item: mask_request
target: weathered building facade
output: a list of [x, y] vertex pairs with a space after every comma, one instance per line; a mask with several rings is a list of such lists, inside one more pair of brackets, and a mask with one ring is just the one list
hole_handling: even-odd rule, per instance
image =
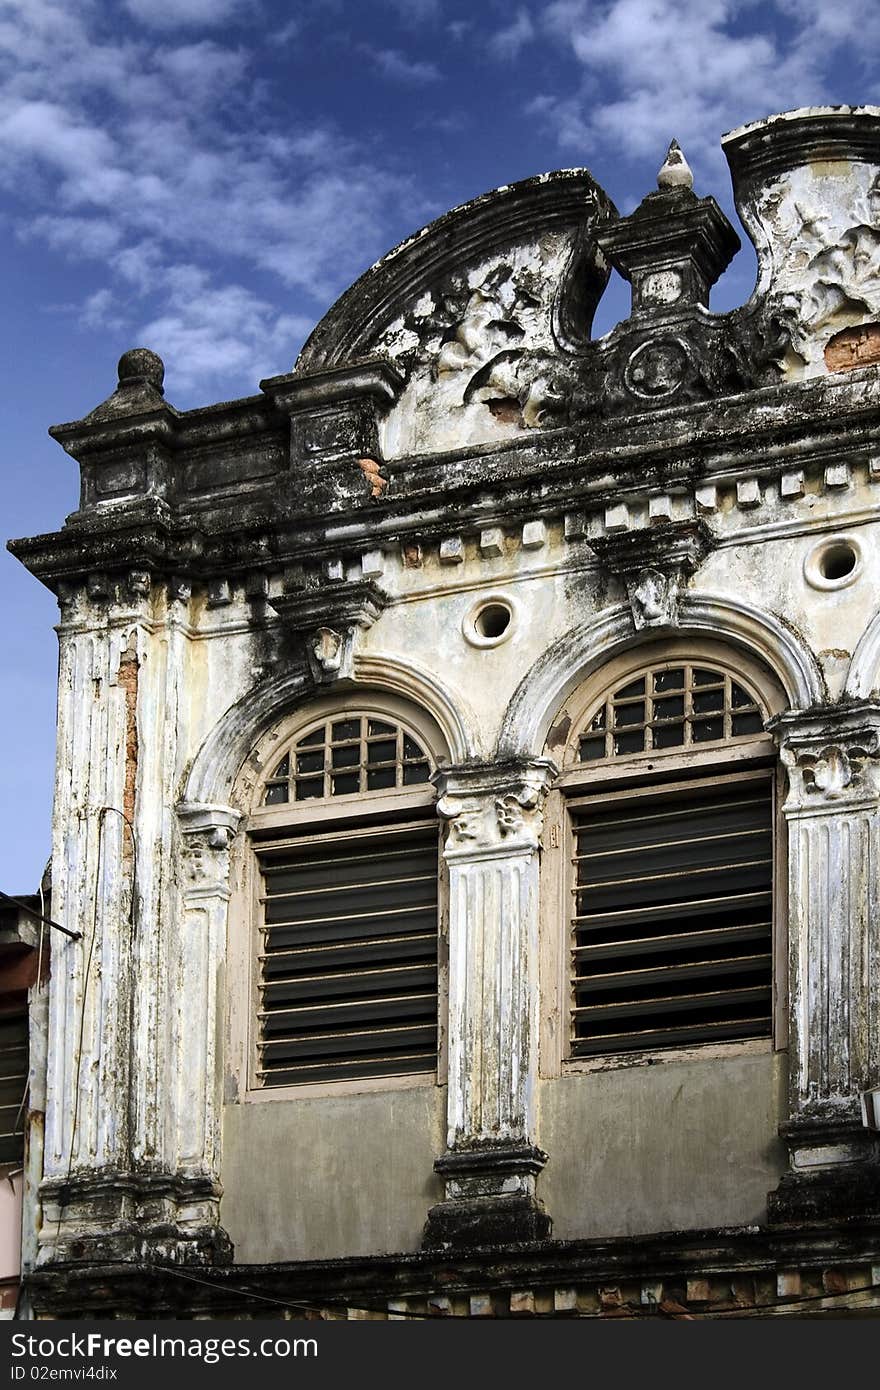
[[[776, 1314], [880, 1308], [880, 1153], [860, 1097], [880, 1084], [880, 545], [880, 110], [841, 107], [795, 112], [737, 130], [724, 139], [742, 220], [759, 253], [759, 283], [745, 307], [716, 316], [708, 292], [739, 247], [734, 230], [673, 145], [653, 193], [623, 218], [586, 170], [564, 170], [500, 189], [444, 216], [370, 269], [315, 328], [292, 373], [263, 381], [259, 396], [180, 413], [164, 399], [162, 362], [143, 348], [123, 355], [116, 392], [83, 419], [52, 431], [82, 468], [82, 504], [58, 533], [13, 543], [14, 552], [60, 598], [60, 677], [51, 915], [83, 938], [54, 940], [44, 1073], [31, 1090], [46, 1100], [27, 1287], [36, 1315], [279, 1315], [278, 1302], [335, 1316]], [[632, 313], [600, 340], [589, 328], [612, 265], [632, 284]]]

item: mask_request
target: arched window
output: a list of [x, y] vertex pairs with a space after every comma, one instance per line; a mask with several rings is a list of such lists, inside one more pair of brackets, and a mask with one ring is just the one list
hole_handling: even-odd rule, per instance
[[398, 724], [363, 713], [344, 713], [321, 718], [315, 726], [299, 733], [288, 750], [278, 759], [265, 783], [264, 805], [358, 794], [414, 785], [429, 781], [430, 767], [428, 756], [416, 737]]
[[443, 751], [435, 730], [403, 701], [356, 702], [351, 698], [313, 706], [285, 729], [270, 732], [248, 761], [260, 771], [251, 785], [250, 845], [254, 903], [250, 1075], [254, 1088], [370, 1083], [436, 1071], [438, 1041], [438, 829], [429, 777]]
[[615, 757], [743, 739], [763, 731], [764, 718], [757, 696], [727, 672], [710, 665], [664, 663], [641, 671], [634, 679], [627, 678], [605, 696], [578, 735], [577, 758], [583, 762]]
[[564, 736], [558, 834], [568, 850], [560, 888], [566, 902], [568, 949], [560, 971], [569, 1006], [568, 1059], [589, 1059], [771, 1037], [774, 1010], [775, 774], [772, 742], [763, 727], [785, 698], [773, 678], [712, 642], [688, 646], [670, 643], [654, 652], [633, 651], [577, 691], [555, 726]]

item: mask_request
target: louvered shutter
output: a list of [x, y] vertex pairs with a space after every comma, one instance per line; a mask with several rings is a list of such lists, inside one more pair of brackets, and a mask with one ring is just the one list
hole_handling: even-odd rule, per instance
[[258, 1080], [265, 1086], [389, 1076], [434, 1070], [437, 1051], [437, 908], [438, 830], [435, 822], [390, 826], [349, 837], [336, 833], [258, 850], [262, 884]]
[[28, 1075], [28, 1017], [26, 1005], [0, 1013], [0, 1164], [19, 1163], [23, 1157], [24, 1135], [24, 1110], [23, 1101]]
[[726, 779], [642, 800], [610, 796], [600, 809], [575, 812], [575, 913], [573, 939], [573, 1056], [580, 1056], [768, 1036], [771, 1030], [772, 980], [772, 787], [769, 774]]

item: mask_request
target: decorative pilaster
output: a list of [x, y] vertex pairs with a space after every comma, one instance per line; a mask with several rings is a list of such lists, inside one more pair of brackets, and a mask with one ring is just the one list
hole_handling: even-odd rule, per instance
[[[43, 1210], [37, 1265], [54, 1267], [113, 1261], [169, 1260], [184, 1263], [216, 1263], [232, 1256], [228, 1238], [219, 1226], [219, 1060], [216, 1054], [228, 883], [228, 845], [240, 815], [226, 807], [183, 807], [174, 826], [173, 789], [178, 779], [177, 682], [185, 665], [182, 624], [155, 622], [150, 589], [138, 573], [121, 581], [96, 572], [85, 585], [66, 587], [62, 595], [58, 775], [54, 823], [52, 915], [83, 937], [59, 942], [53, 953], [49, 1018], [44, 1165], [40, 1193]], [[178, 868], [178, 824], [189, 878], [181, 884]]]
[[175, 986], [171, 1000], [170, 1064], [166, 1072], [167, 1114], [172, 1128], [170, 1163], [187, 1201], [179, 1204], [176, 1218], [181, 1237], [209, 1243], [215, 1256], [231, 1254], [228, 1238], [219, 1226], [220, 1139], [223, 1065], [218, 1045], [222, 1030], [223, 989], [231, 846], [241, 815], [232, 807], [181, 803], [176, 809], [181, 840], [180, 869], [181, 909], [170, 945], [171, 968]]
[[783, 808], [789, 833], [789, 994], [790, 1040], [789, 1118], [781, 1130], [789, 1148], [791, 1169], [770, 1199], [771, 1216], [778, 1220], [880, 1210], [880, 1151], [878, 1136], [861, 1125], [860, 1093], [880, 1080], [880, 704], [853, 703], [804, 714], [791, 713], [777, 720], [776, 732], [789, 776], [789, 793]]
[[52, 916], [82, 938], [54, 941], [49, 1004], [44, 1165], [40, 1194], [44, 1209], [38, 1263], [60, 1258], [78, 1258], [85, 1250], [84, 1229], [101, 1237], [114, 1226], [124, 1200], [118, 1186], [129, 1170], [131, 1069], [132, 961], [138, 913], [134, 844], [124, 809], [137, 761], [135, 709], [139, 656], [136, 636], [118, 610], [104, 576], [94, 575], [90, 584], [63, 590], [59, 643], [58, 755], [53, 826]]
[[536, 1178], [547, 1158], [536, 1145], [535, 1097], [538, 1056], [538, 867], [543, 799], [557, 769], [548, 759], [497, 765], [441, 769], [434, 777], [440, 793], [438, 812], [450, 823], [445, 851], [449, 875], [449, 1071], [447, 1152], [434, 1165], [446, 1182], [445, 1200], [429, 1212], [425, 1245], [470, 1245], [539, 1239], [549, 1235], [550, 1222], [535, 1194]]

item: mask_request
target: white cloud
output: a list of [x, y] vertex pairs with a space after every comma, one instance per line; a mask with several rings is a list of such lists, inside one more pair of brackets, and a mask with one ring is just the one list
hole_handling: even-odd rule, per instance
[[88, 296], [79, 312], [81, 320], [87, 328], [99, 330], [119, 331], [125, 326], [125, 320], [119, 313], [117, 297], [110, 288], [105, 287]]
[[880, 11], [857, 0], [772, 0], [760, 5], [753, 0], [555, 0], [541, 11], [542, 27], [577, 59], [583, 77], [580, 89], [543, 94], [530, 108], [543, 116], [564, 146], [577, 149], [581, 159], [594, 159], [602, 146], [636, 157], [662, 158], [669, 137], [681, 141], [692, 163], [712, 165], [719, 161], [718, 138], [724, 130], [772, 112], [829, 100], [829, 75], [834, 61], [843, 51], [854, 64], [863, 64], [868, 50], [876, 55], [880, 42]]
[[21, 227], [20, 234], [24, 237], [36, 237], [43, 241], [53, 250], [66, 253], [75, 258], [105, 259], [117, 250], [122, 239], [122, 231], [112, 221], [98, 217], [79, 217], [48, 214], [40, 214]]
[[52, 166], [70, 180], [93, 172], [98, 169], [108, 172], [113, 159], [114, 147], [111, 137], [96, 127], [72, 117], [72, 113], [57, 103], [45, 101], [27, 101], [11, 104], [6, 110], [0, 109], [0, 148], [5, 147], [10, 154], [40, 161]]
[[289, 368], [312, 323], [307, 317], [282, 313], [277, 307], [239, 285], [212, 286], [206, 273], [190, 265], [176, 267], [167, 278], [165, 310], [139, 328], [136, 337], [148, 344], [166, 360], [168, 393], [172, 400], [174, 389], [189, 391], [232, 378], [250, 378], [254, 387], [260, 378]]
[[397, 49], [378, 49], [365, 45], [363, 50], [371, 56], [386, 77], [408, 84], [419, 85], [440, 80], [441, 74], [435, 65], [429, 62], [409, 59]]
[[512, 23], [492, 35], [488, 42], [489, 51], [498, 59], [510, 61], [514, 60], [523, 48], [533, 40], [535, 35], [535, 28], [528, 10], [521, 7]]
[[157, 67], [185, 88], [190, 98], [195, 87], [204, 87], [206, 96], [220, 84], [231, 86], [241, 81], [245, 73], [248, 60], [243, 52], [226, 49], [209, 40], [202, 41], [159, 52], [157, 56]]
[[[409, 177], [396, 173], [328, 123], [290, 124], [286, 110], [277, 116], [249, 70], [250, 53], [214, 40], [104, 38], [88, 25], [103, 12], [84, 0], [74, 24], [55, 0], [0, 0], [0, 182], [20, 236], [38, 239], [68, 259], [103, 260], [110, 283], [77, 312], [85, 325], [126, 321], [160, 331], [168, 358], [169, 381], [175, 381], [174, 352], [188, 344], [194, 355], [177, 381], [218, 383], [225, 371], [238, 373], [237, 389], [251, 390], [257, 373], [279, 370], [292, 361], [303, 327], [390, 243], [389, 209], [411, 208], [410, 223], [417, 226], [426, 210]], [[180, 269], [197, 262], [208, 269], [195, 290]], [[290, 316], [291, 294], [307, 295], [305, 317]], [[406, 80], [432, 81], [433, 69], [407, 66]], [[271, 310], [272, 281], [278, 286], [286, 312]], [[217, 363], [210, 365], [210, 331], [217, 332]], [[258, 294], [245, 288], [255, 275], [262, 278]]]
[[166, 29], [219, 27], [235, 18], [249, 6], [248, 0], [124, 0], [124, 6], [131, 16], [149, 28]]
[[112, 257], [112, 269], [118, 276], [142, 296], [150, 295], [156, 285], [161, 285], [167, 269], [159, 244], [151, 240], [143, 239], [137, 242], [127, 244]]

